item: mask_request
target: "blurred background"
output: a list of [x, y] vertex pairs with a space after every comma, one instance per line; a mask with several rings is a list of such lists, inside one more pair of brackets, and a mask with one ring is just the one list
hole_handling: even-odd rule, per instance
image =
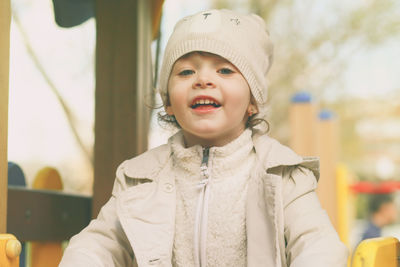
[[[334, 117], [337, 130], [336, 162], [345, 166], [346, 172], [345, 186], [347, 191], [345, 205], [350, 209], [340, 211], [348, 214], [349, 228], [349, 246], [354, 246], [358, 243], [370, 217], [369, 204], [371, 196], [378, 194], [391, 194], [397, 210], [400, 204], [396, 192], [400, 177], [400, 2], [395, 0], [346, 1], [342, 0], [318, 1], [314, 0], [282, 1], [250, 0], [222, 1], [164, 0], [159, 38], [152, 42], [153, 75], [156, 76], [166, 42], [176, 22], [184, 16], [209, 8], [227, 8], [247, 13], [252, 11], [265, 19], [274, 45], [274, 62], [269, 75], [269, 109], [270, 135], [286, 145], [291, 145], [292, 132], [290, 115], [294, 95], [299, 93], [307, 96], [307, 103], [316, 110], [329, 111], [329, 117]], [[8, 145], [8, 160], [19, 164], [24, 171], [28, 186], [32, 184], [35, 174], [44, 166], [52, 166], [60, 172], [65, 192], [92, 195], [93, 167], [96, 21], [92, 18], [78, 26], [70, 28], [60, 28], [55, 22], [52, 1], [12, 0]], [[159, 111], [154, 109], [151, 121], [149, 135], [149, 148], [165, 143], [172, 130], [160, 127], [155, 114]], [[400, 237], [400, 225], [395, 217], [392, 222], [384, 226], [382, 234]]]

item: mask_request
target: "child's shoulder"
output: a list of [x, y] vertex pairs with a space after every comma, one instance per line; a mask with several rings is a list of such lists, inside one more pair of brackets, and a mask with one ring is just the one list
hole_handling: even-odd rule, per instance
[[167, 162], [169, 158], [170, 154], [170, 146], [167, 144], [165, 144], [149, 150], [137, 156], [130, 159], [126, 160], [118, 167], [117, 174], [122, 172], [125, 177], [140, 179], [150, 179], [156, 175], [160, 170]]
[[266, 170], [270, 170], [274, 168], [281, 167], [291, 167], [300, 166], [307, 169], [311, 170], [316, 178], [319, 178], [319, 157], [304, 157], [299, 155], [290, 148], [282, 144], [275, 139], [265, 134], [258, 134], [256, 133], [253, 138], [256, 151], [259, 157], [263, 163]]

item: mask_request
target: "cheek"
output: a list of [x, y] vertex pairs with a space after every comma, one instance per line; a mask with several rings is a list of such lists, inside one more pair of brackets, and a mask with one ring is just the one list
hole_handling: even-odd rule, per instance
[[241, 88], [241, 90], [237, 90], [234, 92], [229, 92], [227, 97], [230, 99], [229, 104], [232, 108], [238, 112], [241, 112], [246, 111], [251, 103], [250, 100], [250, 93], [248, 93], [244, 90], [246, 89]]
[[176, 95], [173, 85], [172, 86], [169, 82], [168, 84], [167, 94], [168, 96], [168, 104], [171, 105], [172, 105], [173, 102], [175, 102]]
[[169, 101], [171, 104], [175, 102], [181, 102], [182, 100], [186, 100], [187, 92], [187, 86], [186, 82], [180, 81], [175, 81], [172, 77], [168, 84], [168, 89]]
[[167, 111], [169, 115], [174, 115], [177, 120], [178, 120], [184, 116], [187, 111], [186, 109], [187, 107], [186, 94], [182, 94], [184, 93], [177, 91], [179, 90], [170, 90], [169, 95], [169, 102], [170, 106], [168, 107]]
[[184, 104], [185, 100], [185, 96], [182, 94], [177, 93], [179, 92], [173, 91], [169, 94], [169, 102], [171, 106], [175, 109], [180, 107]]

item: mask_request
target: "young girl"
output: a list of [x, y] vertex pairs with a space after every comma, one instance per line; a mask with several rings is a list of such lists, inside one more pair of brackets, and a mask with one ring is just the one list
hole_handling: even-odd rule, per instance
[[162, 118], [177, 125], [181, 130], [169, 139], [168, 143], [122, 163], [118, 169], [112, 196], [95, 220], [80, 233], [71, 239], [60, 266], [203, 266], [252, 266], [335, 267], [346, 266], [347, 250], [340, 241], [325, 212], [321, 207], [315, 192], [318, 176], [318, 160], [313, 158], [302, 158], [286, 147], [265, 135], [265, 107], [267, 91], [266, 75], [272, 63], [272, 45], [263, 20], [255, 15], [242, 15], [226, 10], [211, 10], [187, 17], [178, 22], [167, 45], [162, 67], [159, 87], [166, 111]]

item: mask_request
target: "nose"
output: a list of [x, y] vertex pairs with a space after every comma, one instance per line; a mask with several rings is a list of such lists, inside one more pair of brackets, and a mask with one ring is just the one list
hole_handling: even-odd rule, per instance
[[203, 71], [199, 71], [196, 79], [193, 85], [194, 89], [200, 89], [213, 88], [215, 87], [215, 83], [213, 82], [212, 77], [209, 72]]

